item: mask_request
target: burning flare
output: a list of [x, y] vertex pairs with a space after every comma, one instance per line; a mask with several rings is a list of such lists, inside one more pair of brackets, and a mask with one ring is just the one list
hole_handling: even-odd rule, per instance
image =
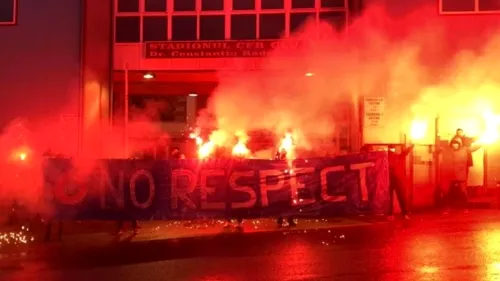
[[476, 142], [476, 144], [485, 145], [493, 144], [493, 143], [497, 142], [500, 136], [499, 132], [500, 126], [500, 116], [495, 114], [490, 110], [486, 110], [483, 115], [484, 122], [485, 126], [483, 133], [481, 134]]
[[200, 135], [200, 129], [196, 129], [190, 134], [190, 138], [195, 140], [196, 144], [198, 148], [197, 150], [198, 158], [203, 159], [207, 158], [208, 157], [212, 154], [215, 147], [214, 148], [214, 143], [210, 141], [206, 142], [204, 142], [204, 141]]
[[204, 143], [203, 143], [199, 146], [198, 153], [198, 157], [201, 159], [205, 159], [212, 155], [215, 149], [215, 146], [213, 142], [209, 141]]
[[26, 161], [28, 158], [29, 153], [29, 149], [25, 147], [24, 147], [16, 149], [12, 152], [12, 156], [13, 160], [18, 161]]
[[428, 126], [428, 122], [421, 120], [413, 120], [411, 125], [410, 134], [411, 140], [420, 140], [426, 137]]
[[295, 157], [295, 146], [293, 137], [292, 133], [286, 133], [284, 137], [282, 139], [280, 143], [280, 145], [278, 149], [279, 153], [285, 153], [287, 159], [294, 159]]
[[247, 157], [250, 155], [250, 151], [247, 147], [246, 144], [248, 140], [248, 139], [247, 135], [241, 132], [235, 133], [238, 140], [236, 144], [233, 148], [232, 150], [232, 154], [235, 156], [242, 157]]
[[[204, 141], [202, 137], [199, 135], [200, 131], [199, 129], [195, 129], [193, 133], [190, 134], [190, 138], [195, 140], [198, 147], [197, 155], [199, 159], [204, 159], [208, 158], [213, 155], [217, 148], [221, 148], [225, 147], [227, 140], [227, 133], [221, 130], [217, 130], [212, 132], [209, 137], [209, 141]], [[242, 147], [247, 148], [244, 144], [239, 145], [238, 151], [243, 152]]]

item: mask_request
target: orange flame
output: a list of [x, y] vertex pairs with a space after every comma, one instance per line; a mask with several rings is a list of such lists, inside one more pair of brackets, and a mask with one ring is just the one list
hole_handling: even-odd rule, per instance
[[235, 136], [239, 139], [238, 140], [235, 146], [234, 146], [232, 150], [232, 154], [239, 157], [248, 157], [250, 154], [250, 150], [247, 148], [246, 143], [248, 140], [248, 138], [245, 133], [239, 132], [235, 134], [237, 135]]
[[500, 127], [500, 115], [498, 115], [494, 114], [491, 110], [485, 110], [483, 117], [485, 126], [484, 130], [476, 142], [476, 144], [486, 145], [491, 144], [492, 144], [498, 141], [500, 137], [499, 131]]
[[427, 134], [428, 124], [426, 121], [418, 120], [413, 120], [411, 125], [410, 134], [411, 140], [420, 140], [426, 137]]
[[22, 161], [26, 160], [27, 156], [28, 155], [24, 152], [20, 152], [18, 155], [18, 158]]
[[285, 151], [288, 159], [293, 159], [295, 156], [295, 146], [293, 137], [292, 133], [286, 133], [284, 137], [281, 140], [279, 148], [279, 151]]
[[221, 131], [216, 131], [212, 132], [210, 136], [208, 141], [204, 141], [199, 135], [199, 129], [197, 129], [192, 133], [190, 134], [190, 138], [195, 140], [198, 147], [197, 155], [199, 159], [205, 159], [211, 156], [214, 152], [217, 147], [222, 147], [226, 140], [227, 136], [225, 132]]
[[248, 156], [249, 154], [249, 150], [244, 142], [238, 141], [238, 142], [233, 148], [232, 154], [236, 156], [242, 156], [240, 157]]
[[198, 157], [201, 159], [205, 159], [212, 155], [215, 149], [215, 146], [213, 142], [212, 141], [208, 141], [208, 142], [203, 143], [199, 146], [198, 151]]
[[197, 150], [198, 158], [203, 159], [207, 158], [212, 152], [214, 148], [213, 143], [209, 142], [204, 142], [202, 138], [199, 136], [200, 130], [196, 129], [190, 134], [189, 138], [194, 139], [198, 148]]
[[12, 154], [12, 158], [16, 161], [26, 161], [28, 158], [29, 153], [29, 149], [24, 147], [23, 148], [19, 148], [13, 151]]

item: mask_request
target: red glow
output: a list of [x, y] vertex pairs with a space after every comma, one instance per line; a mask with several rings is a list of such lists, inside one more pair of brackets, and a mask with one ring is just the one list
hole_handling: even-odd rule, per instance
[[[399, 123], [402, 119], [412, 119], [414, 114], [426, 120], [434, 120], [426, 116], [438, 113], [444, 115], [457, 108], [460, 114], [467, 112], [482, 118], [485, 107], [475, 106], [478, 99], [486, 100], [492, 115], [498, 114], [500, 76], [495, 63], [499, 58], [498, 16], [462, 16], [444, 17], [436, 15], [436, 5], [396, 15], [393, 10], [380, 7], [369, 8], [361, 17], [354, 19], [348, 35], [327, 24], [308, 23], [289, 39], [309, 42], [310, 49], [277, 48], [259, 62], [259, 69], [255, 70], [256, 61], [236, 58], [224, 62], [235, 62], [229, 69], [218, 73], [219, 85], [208, 103], [208, 108], [197, 118], [197, 127], [212, 133], [194, 137], [201, 151], [200, 158], [209, 157], [215, 148], [222, 147], [238, 155], [250, 155], [246, 149], [246, 140], [241, 137], [260, 130], [270, 132], [273, 144], [250, 154], [260, 158], [273, 158], [282, 138], [289, 132], [293, 132], [293, 148], [287, 138], [283, 144], [293, 151], [314, 150], [318, 153], [324, 153], [323, 144], [332, 139], [349, 120], [349, 111], [342, 104], [351, 104], [364, 95], [384, 96], [389, 101], [384, 109], [384, 123], [378, 135], [383, 143], [387, 133], [413, 132], [413, 138], [426, 136], [425, 126], [417, 124], [412, 129]], [[60, 107], [59, 100], [41, 108], [38, 102], [31, 107], [21, 103], [25, 112], [36, 112], [31, 129], [20, 130], [15, 122], [6, 128], [0, 138], [1, 156], [6, 161], [0, 169], [9, 172], [2, 174], [0, 196], [10, 196], [18, 190], [25, 191], [21, 195], [34, 202], [38, 191], [26, 189], [42, 186], [41, 159], [43, 154], [70, 156], [77, 156], [79, 135], [83, 135], [81, 151], [86, 158], [129, 158], [138, 152], [155, 146], [153, 139], [164, 134], [162, 125], [151, 121], [166, 105], [154, 103], [148, 104], [143, 108], [130, 107], [131, 121], [125, 129], [121, 117], [117, 117], [112, 128], [106, 126], [109, 111], [104, 110], [110, 103], [101, 90], [103, 86], [95, 81], [86, 81], [83, 100], [73, 100]], [[488, 143], [498, 138], [498, 120], [488, 117], [487, 133], [479, 140]], [[16, 173], [9, 173], [13, 159], [27, 164], [22, 166], [32, 169], [28, 177], [15, 177]], [[76, 162], [83, 178], [95, 163], [90, 159], [88, 162]], [[39, 97], [50, 97], [50, 89], [29, 89]], [[137, 72], [137, 80], [151, 79], [157, 74]], [[76, 113], [81, 107], [83, 112], [81, 118], [60, 118], [68, 113]], [[70, 85], [67, 97], [77, 96], [79, 86]], [[30, 150], [15, 150], [25, 143], [29, 144]], [[151, 60], [150, 64], [164, 65], [165, 61]], [[288, 150], [287, 158], [299, 157]], [[125, 144], [125, 132], [130, 136], [129, 141]], [[402, 1], [407, 9], [411, 1]], [[57, 89], [65, 87], [57, 80]], [[185, 96], [190, 94], [187, 90], [180, 93]], [[248, 138], [249, 146], [254, 139]]]
[[27, 156], [28, 155], [24, 152], [20, 152], [19, 154], [18, 152], [18, 156], [19, 160], [23, 161], [26, 160]]

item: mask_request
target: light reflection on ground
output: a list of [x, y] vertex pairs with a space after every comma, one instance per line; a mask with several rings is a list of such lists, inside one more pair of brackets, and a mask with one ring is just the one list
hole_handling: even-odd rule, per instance
[[226, 280], [230, 281], [251, 280], [435, 280], [500, 280], [500, 223], [497, 219], [497, 211], [482, 212], [476, 211], [467, 215], [459, 214], [443, 217], [437, 215], [416, 217], [409, 223], [398, 221], [389, 224], [348, 230], [342, 229], [292, 232], [282, 232], [229, 235], [206, 239], [201, 238], [149, 243], [145, 241], [126, 243], [118, 247], [109, 247], [77, 252], [69, 251], [59, 259], [23, 262], [24, 269], [12, 269], [4, 280], [93, 280], [140, 280]]

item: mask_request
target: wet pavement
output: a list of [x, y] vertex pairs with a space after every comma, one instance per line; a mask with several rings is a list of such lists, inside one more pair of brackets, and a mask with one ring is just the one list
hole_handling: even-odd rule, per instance
[[306, 229], [245, 233], [233, 232], [207, 236], [161, 240], [136, 240], [132, 237], [120, 241], [94, 245], [77, 242], [71, 247], [71, 240], [60, 244], [49, 244], [24, 256], [0, 260], [0, 280], [144, 280], [294, 280], [500, 280], [500, 210], [482, 211], [476, 210], [468, 214], [456, 213], [448, 216], [434, 215], [414, 216], [412, 220], [331, 228]]

